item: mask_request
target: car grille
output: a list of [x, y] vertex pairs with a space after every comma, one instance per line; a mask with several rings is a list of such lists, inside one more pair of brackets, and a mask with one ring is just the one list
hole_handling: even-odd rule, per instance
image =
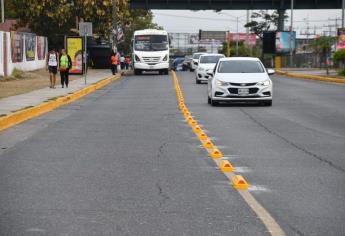
[[142, 57], [142, 60], [146, 63], [151, 64], [149, 65], [154, 65], [158, 63], [159, 63], [160, 59], [160, 57]]
[[[255, 94], [257, 93], [259, 89], [257, 88], [249, 88], [249, 94]], [[230, 88], [228, 89], [231, 94], [238, 94], [238, 88]]]
[[239, 86], [241, 87], [244, 86], [242, 87], [247, 86], [253, 86], [257, 84], [255, 83], [229, 83], [233, 86]]

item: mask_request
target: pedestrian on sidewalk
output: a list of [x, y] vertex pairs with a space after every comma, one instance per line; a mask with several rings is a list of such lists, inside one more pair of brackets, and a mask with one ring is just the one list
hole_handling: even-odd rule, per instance
[[125, 57], [125, 62], [124, 60], [125, 63], [125, 67], [127, 71], [129, 68], [130, 62], [130, 58], [128, 55]]
[[61, 81], [61, 82], [62, 87], [63, 89], [65, 84], [67, 89], [68, 88], [69, 80], [69, 71], [72, 67], [72, 62], [71, 57], [67, 54], [65, 49], [63, 49], [62, 48], [61, 53], [59, 60], [59, 64]]
[[56, 76], [58, 68], [58, 54], [53, 48], [50, 52], [49, 50], [46, 61], [46, 68], [49, 72], [50, 82], [50, 88], [56, 89], [55, 88], [56, 80]]
[[124, 70], [125, 68], [125, 58], [123, 54], [121, 54], [120, 61], [121, 70]]
[[117, 73], [118, 61], [118, 57], [115, 53], [114, 50], [111, 55], [111, 70], [113, 75], [115, 75]]

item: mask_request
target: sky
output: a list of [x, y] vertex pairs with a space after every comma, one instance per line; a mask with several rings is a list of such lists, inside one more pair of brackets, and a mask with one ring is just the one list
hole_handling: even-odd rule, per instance
[[[237, 32], [237, 16], [238, 18], [238, 24], [239, 32], [245, 32], [245, 28], [243, 26], [246, 22], [246, 11], [225, 10], [218, 13], [211, 11], [200, 11], [178, 10], [153, 10], [154, 16], [154, 22], [161, 26], [170, 33], [195, 33], [199, 31], [199, 29], [206, 30], [215, 30]], [[341, 9], [337, 10], [294, 10], [294, 28], [299, 35], [307, 33], [309, 27], [309, 33], [314, 33], [314, 29], [317, 34], [323, 35], [327, 31], [332, 31], [335, 35], [335, 27], [336, 23], [335, 19], [338, 18], [337, 23], [340, 28], [341, 22]], [[289, 18], [285, 24], [287, 28], [290, 24], [290, 20]], [[290, 12], [288, 9], [288, 13], [290, 16]]]

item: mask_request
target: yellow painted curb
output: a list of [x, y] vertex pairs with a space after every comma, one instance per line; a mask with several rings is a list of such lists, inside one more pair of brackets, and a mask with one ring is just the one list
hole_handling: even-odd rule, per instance
[[235, 189], [245, 190], [248, 189], [249, 185], [245, 179], [240, 175], [235, 175], [232, 179], [231, 181]]
[[289, 77], [298, 78], [321, 81], [327, 82], [331, 82], [336, 83], [345, 84], [345, 79], [339, 79], [327, 77], [313, 75], [303, 74], [293, 73], [277, 70], [276, 69], [276, 73], [282, 75], [288, 76]]
[[102, 80], [89, 86], [77, 91], [72, 94], [60, 97], [55, 100], [47, 102], [42, 103], [34, 107], [18, 111], [8, 115], [0, 118], [0, 131], [4, 130], [18, 124], [53, 110], [59, 107], [70, 103], [79, 99], [84, 96], [93, 92], [96, 90], [101, 88], [112, 82], [122, 77], [119, 76], [113, 76]]

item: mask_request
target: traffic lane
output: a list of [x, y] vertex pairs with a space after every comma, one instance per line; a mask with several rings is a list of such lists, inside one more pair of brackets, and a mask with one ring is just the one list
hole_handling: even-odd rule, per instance
[[[7, 149], [0, 154], [0, 232], [5, 235], [27, 235], [40, 233], [46, 235], [268, 235], [267, 230], [226, 179], [216, 168], [215, 164], [199, 146], [199, 142], [185, 123], [178, 109], [173, 83], [169, 76], [147, 76], [127, 77], [77, 102], [20, 125], [1, 133], [0, 142], [12, 139]], [[17, 139], [22, 132], [28, 135], [26, 139]], [[59, 118], [52, 121], [52, 114]]]
[[[344, 137], [342, 133], [344, 126], [343, 105], [339, 101], [344, 101], [343, 86], [306, 81], [292, 80], [275, 76], [273, 80], [274, 84], [274, 98], [272, 107], [266, 107], [255, 105], [222, 105], [218, 107], [212, 107], [207, 104], [207, 85], [195, 85], [195, 74], [186, 72], [178, 75], [187, 106], [198, 121], [221, 149], [228, 158], [237, 168], [237, 173], [244, 175], [252, 186], [250, 190], [254, 195], [273, 216], [289, 235], [342, 235], [345, 231], [343, 223], [345, 219], [345, 192], [343, 156], [345, 152]], [[323, 94], [333, 94], [325, 98], [318, 94], [317, 89]], [[330, 116], [330, 112], [335, 117], [324, 119]], [[329, 101], [331, 108], [326, 107]], [[331, 112], [333, 106], [337, 108]]]

